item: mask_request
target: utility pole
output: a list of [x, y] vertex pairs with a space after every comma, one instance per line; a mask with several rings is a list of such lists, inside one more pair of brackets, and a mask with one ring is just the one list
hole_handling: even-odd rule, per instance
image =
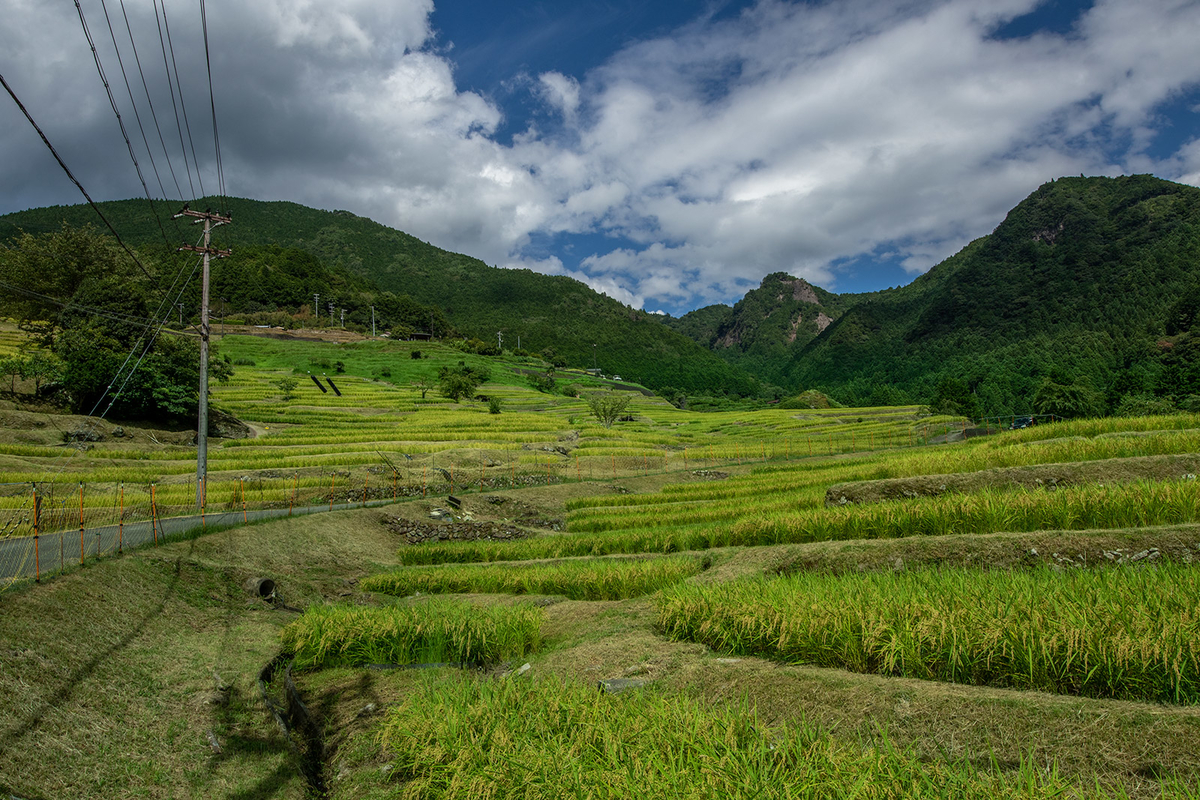
[[372, 318], [372, 335], [373, 339], [376, 335], [375, 318], [375, 310], [374, 306], [371, 306]]
[[200, 371], [197, 443], [198, 447], [196, 501], [198, 506], [202, 504], [207, 470], [208, 398], [208, 366], [210, 333], [209, 308], [210, 256], [226, 257], [231, 254], [231, 250], [220, 250], [211, 246], [211, 231], [213, 227], [231, 223], [232, 219], [228, 214], [207, 211], [201, 212], [193, 211], [186, 205], [174, 218], [186, 216], [194, 218], [194, 224], [204, 224], [203, 245], [198, 247], [194, 245], [184, 245], [178, 250], [201, 252], [203, 257], [200, 326]]
[[332, 301], [328, 301], [327, 304], [328, 316], [331, 324], [333, 319], [334, 313], [334, 304]]
[[498, 347], [502, 353], [503, 349], [502, 343], [503, 341], [503, 333], [498, 331]]
[[340, 312], [340, 322], [341, 328], [345, 329], [344, 315], [345, 309], [341, 307]]
[[183, 322], [183, 308], [184, 304], [182, 302], [176, 303], [179, 310], [179, 323], [182, 328]]
[[314, 297], [314, 314], [316, 319], [319, 319], [319, 300], [320, 294], [315, 292]]

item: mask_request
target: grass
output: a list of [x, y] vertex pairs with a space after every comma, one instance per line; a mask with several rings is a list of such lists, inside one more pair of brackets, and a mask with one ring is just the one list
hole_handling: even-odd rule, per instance
[[658, 626], [670, 637], [703, 643], [717, 650], [872, 673], [1100, 697], [1189, 704], [1200, 703], [1200, 567], [1163, 564], [1152, 569], [1113, 568], [1062, 573], [1046, 569], [1014, 572], [949, 569], [833, 576], [802, 573], [782, 578], [703, 585], [680, 585], [664, 591], [658, 602]]
[[630, 798], [900, 798], [1058, 797], [1068, 785], [1055, 774], [1024, 763], [1014, 775], [1002, 776], [962, 764], [925, 763], [882, 740], [869, 746], [841, 743], [807, 724], [765, 731], [750, 707], [712, 707], [683, 697], [664, 697], [649, 691], [608, 697], [576, 684], [554, 681], [485, 681], [465, 677], [431, 676], [389, 712], [373, 732], [374, 743], [361, 740], [345, 747], [353, 754], [341, 760], [340, 796], [436, 798]]
[[464, 603], [435, 599], [408, 607], [371, 607], [335, 605], [310, 608], [301, 618], [289, 624], [280, 634], [284, 649], [293, 655], [298, 668], [305, 669], [326, 666], [379, 664], [449, 663], [485, 664], [525, 655], [540, 645], [541, 609], [526, 605], [494, 607], [483, 609]]
[[372, 576], [360, 582], [360, 589], [398, 596], [434, 593], [500, 593], [562, 595], [574, 600], [615, 600], [641, 596], [675, 584], [698, 573], [709, 565], [707, 560], [690, 555], [647, 559], [595, 559], [549, 563], [490, 565], [451, 565], [424, 567], [410, 567]]

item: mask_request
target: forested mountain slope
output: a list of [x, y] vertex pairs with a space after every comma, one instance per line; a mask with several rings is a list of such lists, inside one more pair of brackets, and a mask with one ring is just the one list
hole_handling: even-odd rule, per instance
[[[505, 348], [520, 345], [530, 351], [550, 350], [573, 366], [590, 367], [594, 360], [601, 369], [653, 387], [672, 386], [687, 393], [751, 395], [760, 391], [760, 382], [684, 336], [665, 327], [652, 316], [619, 303], [570, 278], [491, 267], [475, 258], [442, 250], [416, 238], [345, 211], [322, 211], [291, 203], [209, 198], [193, 203], [198, 208], [220, 208], [231, 213], [235, 223], [216, 230], [213, 244], [235, 249], [235, 255], [220, 266], [213, 284], [257, 282], [267, 287], [262, 305], [297, 306], [310, 301], [293, 282], [275, 291], [271, 280], [261, 276], [279, 268], [271, 252], [289, 253], [297, 249], [311, 255], [342, 278], [320, 302], [348, 307], [348, 316], [368, 314], [361, 295], [368, 284], [437, 308], [460, 333], [494, 343], [503, 331]], [[137, 246], [165, 250], [194, 239], [198, 230], [169, 220], [183, 203], [132, 200], [103, 203], [99, 206], [125, 240]], [[34, 234], [58, 230], [63, 223], [101, 225], [94, 212], [86, 205], [34, 209], [0, 217], [0, 242], [9, 241], [20, 229]]]
[[1070, 391], [1094, 413], [1113, 410], [1129, 397], [1158, 397], [1181, 403], [1200, 392], [1200, 382], [1192, 379], [1189, 303], [1195, 305], [1200, 282], [1200, 189], [1145, 176], [1112, 178], [1063, 178], [1044, 185], [1011, 211], [993, 233], [974, 242], [907, 286], [882, 292], [855, 305], [789, 361], [779, 374], [786, 386], [823, 389], [852, 404], [912, 398], [976, 414], [1024, 413]]

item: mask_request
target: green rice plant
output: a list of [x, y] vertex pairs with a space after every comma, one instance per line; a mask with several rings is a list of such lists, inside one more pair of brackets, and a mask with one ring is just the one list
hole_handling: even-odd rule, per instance
[[524, 655], [537, 649], [541, 642], [542, 609], [529, 605], [483, 608], [441, 599], [433, 599], [427, 602], [407, 607], [374, 607], [333, 605], [311, 608], [280, 632], [284, 649], [294, 655], [296, 666], [302, 669], [341, 665], [356, 666], [377, 663], [434, 663], [445, 662], [479, 664], [492, 663]]
[[404, 548], [397, 553], [402, 564], [517, 560], [607, 555], [621, 553], [666, 553], [734, 546], [757, 546], [818, 541], [936, 535], [1123, 528], [1200, 522], [1200, 482], [1187, 481], [1166, 483], [1141, 482], [1115, 486], [1077, 486], [1052, 491], [1019, 489], [982, 491], [971, 495], [946, 495], [859, 506], [806, 509], [796, 513], [754, 516], [724, 525], [705, 524], [553, 536], [514, 541], [442, 542]]
[[832, 576], [813, 573], [719, 584], [674, 586], [659, 594], [657, 624], [671, 638], [700, 642], [718, 650], [873, 673], [1099, 697], [1191, 704], [1200, 703], [1200, 567], [1164, 564], [1153, 568], [1110, 568], [1062, 573], [1046, 569], [1010, 572], [969, 569], [939, 569]]
[[360, 584], [360, 589], [399, 596], [421, 593], [494, 593], [562, 595], [579, 600], [615, 600], [641, 596], [679, 582], [700, 572], [707, 564], [702, 558], [689, 556], [676, 556], [661, 558], [637, 559], [595, 559], [544, 564], [466, 565], [419, 567], [409, 567], [365, 578]]
[[[570, 797], [603, 800], [658, 798], [734, 798], [748, 800], [794, 798], [1046, 798], [1062, 796], [1070, 786], [1055, 773], [1023, 764], [1015, 777], [1007, 778], [976, 769], [965, 762], [925, 762], [891, 744], [884, 735], [869, 744], [840, 742], [806, 723], [767, 731], [751, 708], [716, 707], [686, 697], [666, 697], [647, 691], [605, 696], [579, 684], [556, 681], [488, 681], [468, 676], [435, 676], [425, 679], [388, 713], [373, 733], [375, 747], [352, 747], [363, 756], [377, 749], [366, 768], [347, 777], [354, 796], [398, 796], [457, 800], [517, 797], [533, 800]], [[375, 764], [387, 759], [396, 768], [381, 773]]]

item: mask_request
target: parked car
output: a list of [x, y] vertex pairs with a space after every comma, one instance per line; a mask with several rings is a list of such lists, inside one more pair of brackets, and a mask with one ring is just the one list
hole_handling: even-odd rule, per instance
[[1013, 430], [1023, 429], [1032, 426], [1034, 421], [1032, 416], [1021, 416], [1019, 417], [1015, 417], [1010, 427]]

